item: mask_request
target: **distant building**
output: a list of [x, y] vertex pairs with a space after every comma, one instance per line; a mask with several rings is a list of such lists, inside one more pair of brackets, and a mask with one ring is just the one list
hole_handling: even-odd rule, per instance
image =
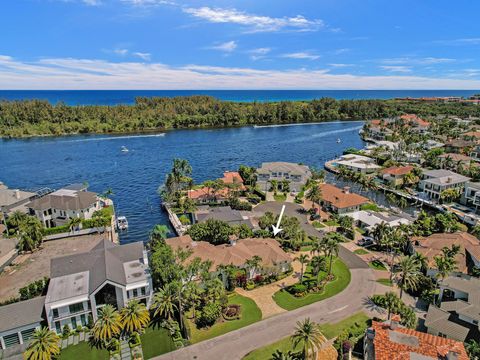
[[374, 159], [365, 156], [354, 154], [348, 154], [342, 156], [336, 161], [335, 161], [334, 165], [339, 168], [345, 168], [351, 171], [364, 174], [369, 174], [377, 171], [382, 168], [377, 165]]
[[353, 219], [357, 226], [369, 232], [374, 230], [376, 226], [383, 223], [391, 227], [395, 227], [405, 223], [407, 225], [413, 223], [413, 218], [404, 216], [394, 215], [384, 212], [377, 212], [361, 210], [355, 212], [347, 213]]
[[282, 181], [285, 180], [289, 182], [289, 187], [290, 191], [299, 192], [308, 179], [312, 176], [308, 166], [285, 162], [268, 162], [266, 163], [262, 163], [262, 166], [256, 170], [257, 174], [257, 186], [263, 191], [269, 191], [271, 187], [271, 181], [276, 180], [279, 186], [279, 190], [282, 190]]
[[470, 150], [475, 147], [477, 146], [477, 141], [466, 140], [462, 139], [452, 139], [445, 142], [445, 151], [449, 153], [469, 153], [465, 150]]
[[427, 133], [430, 128], [431, 123], [422, 119], [418, 116], [414, 114], [406, 114], [400, 116], [400, 120], [403, 121], [404, 126], [408, 126], [410, 130], [423, 134], [423, 133]]
[[[230, 192], [233, 191], [244, 192], [246, 188], [243, 182], [243, 180], [238, 172], [226, 171], [221, 179], [225, 186], [224, 188], [219, 190], [215, 190], [209, 187], [200, 187], [195, 189], [191, 189], [187, 191], [187, 196], [198, 204], [219, 203], [226, 201], [229, 199]], [[236, 187], [234, 190], [233, 188], [235, 183]]]
[[369, 199], [355, 193], [351, 193], [349, 187], [344, 187], [342, 190], [330, 184], [321, 184], [320, 187], [322, 195], [322, 205], [328, 210], [338, 214], [343, 214], [351, 212], [360, 210], [361, 205], [369, 203]]
[[399, 186], [403, 185], [405, 175], [409, 174], [415, 168], [409, 165], [407, 166], [393, 166], [388, 168], [382, 169], [379, 173], [380, 178], [386, 183], [392, 186]]
[[19, 345], [25, 345], [32, 336], [35, 330], [41, 327], [41, 325], [44, 320], [44, 307], [45, 297], [44, 296], [6, 305], [0, 307], [0, 349], [4, 350], [6, 349], [15, 347]]
[[414, 251], [422, 254], [427, 257], [429, 268], [426, 275], [435, 276], [437, 272], [436, 265], [434, 260], [435, 256], [442, 254], [442, 249], [446, 247], [450, 248], [454, 245], [460, 245], [460, 251], [456, 258], [455, 257], [458, 272], [467, 274], [472, 267], [480, 267], [480, 242], [475, 236], [465, 232], [458, 232], [454, 233], [439, 233], [433, 234], [427, 237], [412, 237], [412, 245]]
[[36, 216], [44, 225], [47, 228], [65, 225], [72, 218], [88, 219], [92, 218], [94, 212], [102, 209], [101, 201], [96, 193], [82, 190], [77, 187], [71, 188], [67, 187], [56, 191], [40, 198], [34, 200], [27, 204], [31, 214]]
[[458, 277], [450, 276], [440, 283], [440, 294], [439, 298], [440, 306], [430, 305], [425, 320], [425, 324], [430, 334], [451, 338], [463, 342], [469, 339], [479, 340], [480, 336], [479, 321], [480, 323], [480, 279], [469, 277]]
[[97, 318], [99, 309], [106, 304], [111, 304], [119, 310], [127, 305], [128, 301], [135, 299], [149, 306], [153, 292], [152, 283], [148, 262], [148, 258], [143, 243], [139, 242], [123, 245], [117, 245], [107, 240], [103, 240], [88, 252], [52, 259], [50, 281], [45, 301], [45, 312], [48, 325], [50, 329], [60, 334], [65, 324], [74, 330], [79, 325], [87, 325], [90, 317], [94, 322]]
[[373, 321], [371, 328], [367, 329], [364, 339], [364, 360], [465, 360], [470, 359], [462, 342], [428, 334], [404, 327], [399, 324], [400, 318], [398, 315], [394, 315], [390, 321], [382, 322]]
[[464, 176], [448, 170], [423, 170], [423, 177], [419, 184], [421, 191], [427, 196], [432, 199], [438, 200], [442, 192], [447, 189], [452, 188], [456, 188], [462, 191], [465, 185], [470, 179], [470, 178]]
[[[240, 267], [245, 267], [245, 263], [256, 255], [262, 258], [261, 266], [266, 267], [272, 267], [281, 272], [285, 272], [289, 270], [292, 259], [280, 246], [278, 242], [274, 239], [268, 238], [262, 238], [232, 239], [230, 244], [216, 246], [204, 241], [193, 241], [189, 235], [166, 239], [168, 245], [175, 249], [191, 250], [193, 254], [189, 257], [193, 259], [197, 257], [204, 261], [212, 261], [211, 271], [215, 271], [219, 265], [232, 265]], [[251, 272], [248, 277], [254, 277], [257, 273]]]
[[14, 211], [18, 210], [24, 213], [28, 213], [28, 209], [26, 206], [26, 204], [33, 200], [36, 194], [32, 192], [24, 191], [17, 189], [10, 189], [0, 181], [0, 212], [6, 217], [8, 217], [8, 214]]
[[480, 183], [478, 182], [467, 182], [465, 185], [463, 194], [461, 199], [461, 203], [471, 208], [474, 208], [476, 213], [478, 213], [480, 205]]

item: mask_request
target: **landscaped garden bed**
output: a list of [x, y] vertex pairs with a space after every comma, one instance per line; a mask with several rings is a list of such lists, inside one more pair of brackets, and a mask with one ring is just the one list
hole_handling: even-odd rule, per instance
[[329, 277], [325, 271], [321, 271], [319, 274], [320, 279], [317, 284], [317, 278], [311, 274], [311, 268], [307, 268], [303, 285], [298, 283], [287, 288], [280, 290], [274, 294], [273, 299], [279, 306], [287, 310], [292, 310], [328, 298], [337, 294], [346, 288], [350, 282], [351, 276], [349, 269], [339, 258], [335, 258], [332, 264], [332, 273]]

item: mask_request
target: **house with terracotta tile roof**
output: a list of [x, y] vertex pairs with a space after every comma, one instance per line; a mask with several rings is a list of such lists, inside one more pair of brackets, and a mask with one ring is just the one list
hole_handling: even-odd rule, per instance
[[[221, 265], [233, 265], [239, 267], [245, 267], [245, 263], [255, 255], [261, 257], [261, 263], [262, 267], [276, 268], [280, 272], [285, 272], [289, 270], [292, 259], [289, 254], [283, 250], [275, 239], [267, 238], [249, 238], [236, 240], [232, 238], [229, 244], [219, 245], [213, 245], [208, 242], [202, 241], [195, 241], [188, 235], [166, 239], [166, 243], [174, 249], [180, 249], [192, 251], [189, 259], [199, 258], [203, 261], [212, 261], [211, 271], [216, 271], [217, 267]], [[251, 271], [248, 277], [253, 277], [258, 274]]]
[[245, 190], [245, 188], [244, 183], [242, 178], [238, 172], [229, 171], [225, 171], [221, 180], [226, 184], [229, 185], [234, 184], [238, 184], [240, 190]]
[[469, 339], [480, 339], [480, 330], [479, 326], [480, 318], [480, 279], [468, 276], [454, 277], [456, 276], [449, 276], [440, 283], [439, 306], [434, 305], [430, 305], [425, 319], [425, 323], [428, 333], [436, 335], [443, 336], [463, 342]]
[[409, 329], [401, 326], [399, 316], [394, 315], [390, 321], [382, 322], [373, 321], [371, 327], [366, 331], [364, 339], [364, 359], [368, 360], [468, 360], [470, 359], [462, 342]]
[[401, 121], [402, 119], [404, 126], [407, 126], [412, 130], [416, 132], [423, 133], [429, 132], [428, 131], [430, 127], [430, 122], [424, 120], [414, 114], [407, 114], [399, 116]]
[[382, 169], [379, 173], [380, 178], [385, 182], [393, 186], [399, 186], [403, 184], [405, 175], [409, 174], [415, 167], [408, 165], [406, 166], [394, 166]]
[[470, 131], [463, 134], [462, 135], [466, 138], [477, 140], [480, 140], [480, 131]]
[[438, 255], [442, 254], [442, 249], [446, 247], [450, 248], [454, 245], [460, 245], [460, 251], [456, 258], [457, 272], [467, 274], [469, 270], [474, 267], [480, 267], [480, 241], [474, 236], [466, 232], [457, 232], [455, 233], [439, 233], [433, 234], [427, 237], [412, 237], [411, 241], [412, 241], [413, 250], [427, 257], [429, 268], [426, 275], [435, 276], [437, 272], [434, 258]]
[[351, 193], [349, 187], [345, 187], [341, 190], [333, 185], [324, 183], [319, 185], [322, 195], [322, 206], [329, 211], [339, 214], [343, 214], [351, 212], [360, 210], [361, 205], [368, 203], [369, 199], [355, 193]]
[[228, 200], [231, 189], [234, 183], [237, 185], [236, 190], [241, 192], [246, 190], [244, 185], [243, 180], [238, 172], [226, 171], [220, 179], [225, 185], [224, 189], [216, 190], [209, 187], [200, 187], [195, 189], [191, 189], [187, 191], [187, 196], [191, 199], [198, 203], [220, 203]]

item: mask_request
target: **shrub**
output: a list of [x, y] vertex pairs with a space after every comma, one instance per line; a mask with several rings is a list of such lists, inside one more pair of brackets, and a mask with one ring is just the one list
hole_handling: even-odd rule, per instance
[[246, 285], [246, 287], [245, 285], [246, 290], [253, 290], [255, 287], [255, 283], [253, 281], [249, 280]]
[[68, 325], [64, 325], [62, 333], [62, 337], [64, 338], [68, 338], [70, 336], [71, 330], [69, 326]]
[[224, 315], [225, 320], [233, 320], [238, 319], [240, 318], [240, 314], [241, 306], [236, 304], [230, 304], [232, 305], [228, 305], [223, 312], [223, 317]]
[[264, 281], [264, 277], [261, 275], [256, 275], [253, 280], [255, 284], [260, 284]]
[[42, 230], [42, 234], [45, 236], [53, 235], [63, 233], [67, 233], [71, 230], [70, 229], [68, 225], [62, 225], [64, 226], [60, 226], [48, 228], [43, 228]]
[[205, 327], [213, 325], [221, 315], [222, 313], [221, 305], [215, 302], [210, 302], [205, 305], [201, 311], [200, 315], [197, 319], [197, 325], [200, 327]]
[[287, 287], [287, 291], [293, 295], [297, 297], [301, 297], [304, 296], [307, 291], [307, 286], [303, 284], [296, 284], [289, 287]]
[[189, 218], [185, 215], [181, 215], [179, 218], [179, 222], [180, 221], [182, 225], [189, 225], [191, 222]]
[[49, 277], [45, 277], [43, 278], [35, 281], [19, 289], [19, 292], [20, 296], [19, 300], [26, 300], [31, 299], [35, 297], [40, 296], [45, 293], [48, 287], [49, 281]]
[[237, 286], [240, 287], [244, 288], [246, 286], [247, 282], [247, 278], [245, 273], [244, 273], [241, 272], [236, 274], [235, 279]]

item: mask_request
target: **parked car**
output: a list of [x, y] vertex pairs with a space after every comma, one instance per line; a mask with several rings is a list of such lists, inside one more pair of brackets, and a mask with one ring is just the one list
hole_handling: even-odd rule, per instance
[[366, 247], [374, 245], [375, 243], [374, 239], [371, 237], [365, 236], [358, 240], [357, 243], [358, 245], [364, 247]]

